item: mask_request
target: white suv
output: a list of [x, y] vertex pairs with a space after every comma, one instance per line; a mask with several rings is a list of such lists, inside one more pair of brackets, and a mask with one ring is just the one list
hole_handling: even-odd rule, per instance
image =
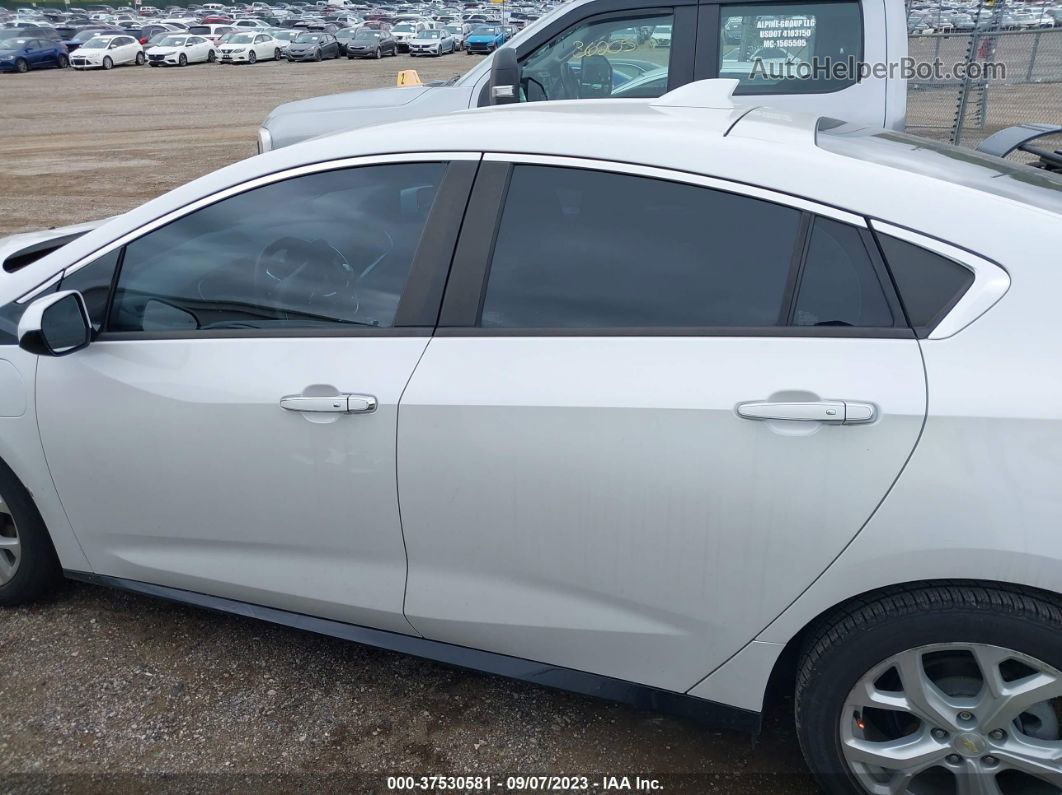
[[729, 102], [732, 81], [706, 81], [651, 100], [542, 103], [476, 111], [334, 136], [230, 165], [127, 213], [0, 279], [0, 497], [0, 603], [20, 604], [66, 575], [755, 731], [771, 678], [795, 696], [798, 733], [810, 764], [829, 793], [1044, 792], [1062, 781], [1062, 433], [1057, 305], [1062, 288], [1062, 183], [1041, 171], [897, 133]]

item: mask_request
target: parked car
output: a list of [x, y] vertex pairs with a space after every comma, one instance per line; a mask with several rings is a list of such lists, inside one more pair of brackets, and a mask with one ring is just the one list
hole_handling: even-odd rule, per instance
[[465, 25], [457, 24], [447, 24], [444, 28], [454, 39], [457, 49], [462, 51], [465, 47], [465, 39], [467, 31]]
[[289, 62], [313, 60], [318, 61], [340, 57], [340, 45], [334, 36], [328, 33], [320, 32], [302, 32], [285, 47], [284, 55]]
[[396, 23], [391, 29], [392, 35], [400, 51], [408, 51], [409, 47], [409, 42], [423, 31], [427, 29], [427, 25], [421, 22], [407, 22]]
[[[737, 80], [691, 83], [653, 100], [522, 105], [360, 129], [233, 165], [129, 211], [0, 280], [6, 376], [0, 438], [0, 603], [20, 605], [69, 577], [260, 619], [754, 731], [772, 690], [793, 698], [800, 745], [826, 793], [1049, 792], [1058, 784], [1062, 695], [1062, 422], [1054, 405], [1027, 399], [1058, 392], [1062, 339], [1055, 332], [1062, 273], [1047, 254], [1062, 248], [1062, 182], [1041, 171], [897, 132], [791, 111], [736, 106], [729, 98]], [[85, 450], [107, 450], [107, 468], [85, 467]]]
[[491, 54], [505, 43], [505, 34], [500, 26], [480, 25], [471, 31], [465, 40], [465, 50], [467, 54], [480, 53]]
[[191, 34], [205, 37], [215, 44], [219, 44], [223, 36], [236, 30], [232, 25], [216, 24], [205, 24], [201, 25], [193, 25], [188, 27], [187, 32]]
[[0, 72], [10, 72], [25, 73], [32, 69], [53, 67], [66, 68], [69, 64], [68, 54], [63, 43], [19, 35], [10, 35], [12, 31], [0, 31]]
[[341, 54], [346, 55], [347, 53], [346, 49], [349, 42], [353, 39], [360, 28], [355, 27], [351, 28], [342, 28], [337, 31], [335, 35], [340, 48]]
[[150, 66], [162, 66], [166, 65], [185, 66], [191, 63], [213, 63], [217, 57], [214, 43], [205, 37], [188, 34], [170, 34], [162, 39], [157, 45], [147, 50], [146, 55], [147, 61]]
[[281, 56], [282, 43], [269, 34], [250, 31], [245, 31], [234, 35], [224, 43], [218, 46], [218, 59], [220, 63], [238, 63], [242, 62], [253, 64], [260, 60], [279, 60]]
[[282, 56], [286, 54], [287, 48], [303, 31], [296, 29], [281, 29], [272, 29], [268, 32], [280, 43]]
[[76, 69], [100, 68], [109, 71], [113, 66], [130, 65], [141, 65], [146, 61], [142, 45], [130, 35], [105, 35], [94, 37], [81, 45], [70, 58], [70, 65]]
[[659, 25], [654, 27], [649, 39], [651, 46], [662, 48], [670, 48], [672, 37], [672, 25]]
[[446, 29], [429, 29], [421, 32], [408, 42], [410, 56], [421, 56], [425, 55], [436, 56], [455, 52], [457, 48], [456, 41]]
[[346, 51], [348, 59], [363, 58], [380, 58], [387, 55], [396, 56], [398, 51], [397, 43], [387, 30], [376, 30], [367, 26], [358, 30], [354, 37], [346, 44]]

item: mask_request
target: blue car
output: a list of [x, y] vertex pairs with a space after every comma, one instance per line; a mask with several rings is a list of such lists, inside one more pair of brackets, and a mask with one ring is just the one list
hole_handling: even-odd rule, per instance
[[465, 41], [466, 53], [470, 55], [474, 53], [491, 53], [504, 44], [506, 38], [505, 33], [501, 26], [488, 26], [484, 25], [476, 28], [468, 35]]
[[65, 45], [61, 42], [25, 36], [9, 36], [4, 39], [4, 33], [0, 31], [0, 72], [14, 72], [23, 73], [35, 68], [53, 67], [66, 68], [70, 63]]

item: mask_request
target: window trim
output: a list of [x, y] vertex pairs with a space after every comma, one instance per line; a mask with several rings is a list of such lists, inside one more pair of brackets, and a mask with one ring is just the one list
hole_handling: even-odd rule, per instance
[[993, 307], [1008, 292], [1011, 282], [1009, 274], [1001, 265], [971, 252], [941, 240], [877, 219], [871, 219], [871, 227], [874, 232], [891, 236], [946, 258], [974, 273], [974, 281], [960, 298], [945, 313], [929, 332], [918, 336], [931, 340], [948, 339], [971, 324]]
[[513, 167], [520, 164], [564, 167], [644, 177], [714, 189], [787, 206], [803, 213], [787, 283], [785, 312], [789, 313], [799, 283], [793, 270], [803, 267], [811, 226], [808, 215], [824, 216], [859, 229], [866, 248], [869, 226], [865, 217], [800, 197], [752, 185], [693, 173], [620, 162], [548, 155], [486, 152], [468, 206], [468, 210], [454, 258], [435, 335], [443, 337], [612, 337], [651, 336], [867, 338], [915, 339], [915, 333], [907, 325], [888, 273], [881, 262], [867, 247], [884, 293], [898, 326], [891, 328], [794, 326], [570, 328], [513, 328], [479, 327], [478, 321], [486, 291], [486, 285]]
[[[379, 328], [337, 324], [335, 328], [265, 329], [226, 329], [162, 332], [114, 331], [106, 330], [125, 252], [119, 256], [108, 297], [106, 322], [96, 342], [131, 340], [354, 336], [418, 336], [420, 329], [432, 329], [437, 321], [445, 283], [459, 235], [463, 216], [481, 156], [480, 152], [418, 152], [345, 158], [294, 167], [258, 177], [199, 198], [137, 227], [78, 260], [15, 301], [20, 304], [30, 302], [52, 285], [111, 253], [166, 225], [213, 204], [260, 187], [311, 174], [367, 166], [407, 163], [439, 163], [446, 166], [436, 198], [424, 226], [410, 269], [410, 275], [399, 301], [393, 326]], [[453, 192], [452, 196], [439, 200], [443, 192]], [[439, 233], [432, 224], [445, 226]], [[430, 236], [432, 245], [425, 245]]]
[[859, 228], [867, 228], [867, 221], [864, 216], [802, 197], [747, 183], [690, 172], [618, 161], [573, 157], [524, 153], [484, 152], [483, 163], [495, 162], [566, 167], [639, 176], [705, 187], [784, 205], [794, 209], [822, 215]]

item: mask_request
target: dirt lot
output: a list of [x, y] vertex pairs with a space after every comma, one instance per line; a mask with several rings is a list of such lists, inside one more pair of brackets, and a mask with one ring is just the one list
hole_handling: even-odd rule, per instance
[[[733, 733], [716, 732], [668, 717], [472, 673], [234, 617], [221, 616], [72, 583], [53, 602], [0, 614], [0, 791], [249, 791], [386, 791], [387, 774], [506, 775], [560, 774], [661, 776], [668, 791], [739, 793], [813, 793], [789, 723], [790, 704], [775, 709], [760, 740]], [[405, 56], [380, 62], [338, 62], [173, 69], [123, 68], [107, 73], [37, 72], [22, 76], [0, 75], [3, 120], [0, 138], [0, 234], [97, 218], [125, 210], [194, 177], [253, 153], [257, 124], [278, 103], [308, 96], [393, 83], [396, 70], [413, 66], [428, 80], [467, 70], [474, 58], [458, 55], [412, 62]]]
[[252, 66], [197, 65], [185, 68], [120, 67], [110, 71], [39, 70], [25, 75], [0, 74], [0, 235], [104, 217], [132, 208], [191, 179], [256, 153], [257, 126], [274, 107], [287, 101], [357, 89], [395, 85], [397, 71], [414, 67], [425, 81], [450, 77], [465, 71], [481, 57], [456, 54], [433, 59], [402, 56], [374, 61], [333, 60], [320, 63], [261, 62]]

